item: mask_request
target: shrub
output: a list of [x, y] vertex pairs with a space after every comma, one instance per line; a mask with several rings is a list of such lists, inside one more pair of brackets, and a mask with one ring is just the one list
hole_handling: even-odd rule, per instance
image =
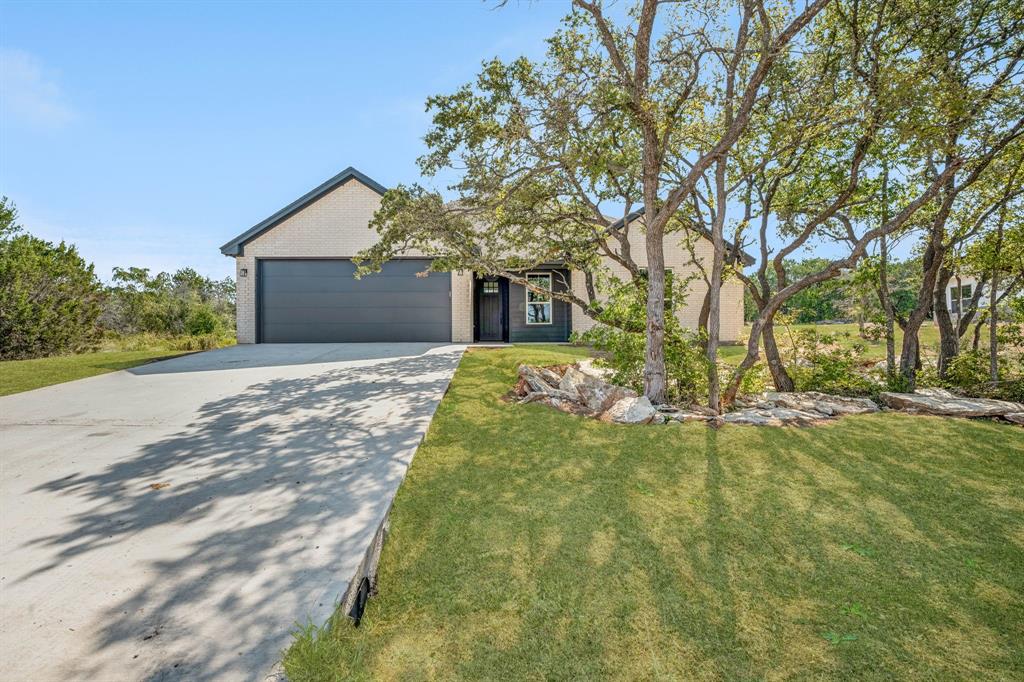
[[815, 330], [802, 330], [793, 335], [793, 347], [792, 351], [796, 361], [787, 368], [798, 391], [818, 391], [835, 395], [862, 396], [873, 395], [877, 390], [877, 386], [857, 371], [865, 350], [863, 345], [857, 344], [848, 349], [838, 344], [834, 336], [820, 333]]
[[751, 395], [763, 393], [770, 388], [768, 387], [772, 384], [770, 374], [766, 365], [759, 363], [750, 368], [744, 375], [741, 381], [739, 392], [742, 395]]
[[[603, 318], [615, 326], [602, 324], [580, 335], [574, 334], [574, 340], [588, 344], [605, 354], [600, 362], [613, 370], [612, 382], [642, 392], [645, 361], [645, 341], [643, 332], [622, 329], [643, 329], [646, 319], [645, 290], [632, 284], [613, 281], [609, 287], [611, 291]], [[666, 311], [665, 352], [668, 400], [676, 404], [689, 404], [707, 397], [707, 366], [701, 341], [696, 333], [683, 329], [672, 311], [683, 301], [683, 287], [670, 279], [666, 282], [671, 292], [667, 298], [673, 307]]]
[[213, 335], [221, 324], [215, 312], [206, 306], [198, 306], [193, 310], [186, 323], [185, 330], [190, 336]]
[[988, 351], [963, 351], [951, 360], [944, 379], [939, 379], [936, 372], [929, 373], [923, 370], [918, 375], [918, 384], [942, 387], [961, 394], [973, 397], [993, 398], [1018, 402], [1024, 402], [1024, 373], [1018, 363], [1012, 362], [1006, 354], [1000, 355], [998, 359], [1001, 381], [991, 382]]
[[101, 337], [97, 323], [102, 297], [102, 288], [91, 265], [81, 258], [75, 247], [62, 242], [56, 245], [27, 234], [21, 234], [0, 240], [0, 359], [22, 359], [85, 351], [95, 347]]

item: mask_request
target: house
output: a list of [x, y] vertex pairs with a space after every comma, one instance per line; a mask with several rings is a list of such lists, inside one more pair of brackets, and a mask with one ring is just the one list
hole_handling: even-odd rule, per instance
[[[978, 287], [982, 288], [977, 303], [978, 309], [988, 309], [991, 288], [972, 275], [958, 275], [953, 277], [945, 291], [947, 309], [953, 319], [958, 320], [963, 312], [970, 312]], [[997, 288], [997, 297], [1001, 297], [1005, 290], [1001, 288]]]
[[[355, 279], [352, 257], [375, 242], [377, 234], [368, 227], [386, 188], [351, 166], [222, 246], [220, 252], [236, 260], [238, 343], [345, 342], [467, 342], [480, 341], [529, 342], [565, 342], [573, 331], [589, 330], [595, 323], [576, 306], [531, 292], [507, 279], [476, 277], [474, 272], [426, 273], [431, 255], [412, 251], [385, 264], [381, 272]], [[743, 291], [740, 282], [726, 282], [722, 294], [722, 340], [740, 340], [743, 324]], [[584, 274], [551, 264], [533, 269], [525, 275], [556, 292], [568, 287], [585, 299]], [[697, 271], [690, 250], [679, 244], [665, 244], [666, 266], [679, 278]], [[695, 329], [706, 285], [699, 280], [691, 282], [685, 304], [676, 312], [684, 325]], [[645, 252], [642, 232], [632, 229], [633, 252], [642, 266]], [[692, 250], [698, 258], [709, 259], [712, 246], [703, 235]]]

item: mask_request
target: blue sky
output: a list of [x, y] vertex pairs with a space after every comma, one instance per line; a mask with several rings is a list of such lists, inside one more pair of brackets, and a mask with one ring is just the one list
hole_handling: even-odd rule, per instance
[[231, 261], [218, 253], [218, 246], [351, 164], [386, 185], [419, 180], [415, 163], [429, 122], [423, 106], [428, 95], [447, 92], [472, 79], [484, 58], [539, 55], [568, 2], [520, 2], [496, 11], [491, 3], [467, 0], [444, 2], [220, 3], [0, 3], [0, 192], [16, 201], [24, 227], [43, 238], [75, 242], [105, 280], [115, 265], [171, 270], [187, 265], [219, 278], [233, 272]]

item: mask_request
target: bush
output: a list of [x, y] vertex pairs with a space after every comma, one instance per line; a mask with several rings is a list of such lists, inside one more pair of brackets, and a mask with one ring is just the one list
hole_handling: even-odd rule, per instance
[[102, 297], [102, 288], [91, 265], [82, 259], [75, 248], [62, 242], [56, 245], [25, 233], [0, 239], [0, 359], [23, 359], [86, 351], [95, 347], [100, 337], [100, 330], [97, 324]]
[[206, 306], [199, 306], [194, 309], [185, 325], [187, 333], [191, 336], [211, 335], [215, 333], [220, 325], [220, 321], [214, 311]]
[[844, 348], [836, 342], [836, 338], [828, 334], [822, 334], [815, 330], [800, 330], [793, 337], [793, 354], [798, 360], [787, 368], [792, 378], [797, 391], [818, 391], [835, 395], [858, 396], [868, 396], [877, 392], [878, 387], [866, 377], [861, 375], [857, 370], [865, 350], [863, 345], [857, 343], [850, 349]]
[[918, 385], [942, 387], [957, 393], [972, 397], [991, 398], [1024, 403], [1024, 373], [1018, 363], [1013, 363], [1005, 354], [998, 357], [1000, 381], [992, 382], [990, 376], [989, 356], [987, 351], [963, 351], [951, 360], [944, 379], [940, 379], [934, 370], [922, 370], [918, 375]]
[[[613, 281], [609, 287], [611, 291], [604, 315], [609, 324], [602, 324], [580, 335], [574, 334], [574, 340], [589, 344], [606, 355], [599, 361], [613, 370], [612, 382], [642, 393], [645, 361], [645, 340], [643, 332], [626, 331], [622, 328], [643, 330], [646, 319], [646, 291], [632, 284]], [[669, 279], [670, 294], [667, 298], [674, 308], [666, 311], [665, 351], [668, 399], [671, 403], [685, 405], [707, 398], [707, 365], [699, 335], [682, 328], [672, 310], [683, 302], [683, 287]]]

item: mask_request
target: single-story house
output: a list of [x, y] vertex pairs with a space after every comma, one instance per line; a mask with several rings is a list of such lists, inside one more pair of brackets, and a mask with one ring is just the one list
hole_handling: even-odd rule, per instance
[[[368, 227], [386, 188], [351, 166], [222, 246], [220, 252], [236, 260], [237, 306], [237, 335], [239, 343], [336, 342], [565, 342], [573, 331], [587, 330], [595, 323], [576, 306], [536, 294], [503, 278], [478, 277], [471, 271], [426, 274], [431, 255], [412, 251], [385, 264], [381, 272], [355, 279], [352, 257], [375, 242], [378, 234]], [[722, 294], [722, 340], [739, 340], [743, 325], [743, 289], [739, 281], [725, 283]], [[554, 265], [536, 268], [525, 274], [555, 291], [568, 286], [585, 299], [584, 274]], [[695, 329], [706, 285], [699, 278], [691, 283], [685, 305], [677, 312], [682, 324]], [[666, 266], [681, 277], [697, 270], [690, 251], [681, 244], [665, 244]], [[645, 253], [642, 230], [631, 230], [634, 256], [642, 266]], [[710, 257], [711, 241], [701, 237], [694, 250], [698, 259]], [[620, 265], [609, 264], [612, 270], [624, 275]]]

